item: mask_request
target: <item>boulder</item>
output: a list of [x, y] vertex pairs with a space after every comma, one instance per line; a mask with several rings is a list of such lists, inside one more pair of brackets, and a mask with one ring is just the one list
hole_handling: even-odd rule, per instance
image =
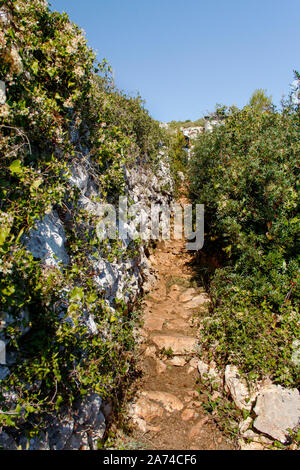
[[299, 425], [300, 419], [300, 393], [295, 389], [288, 389], [278, 385], [273, 384], [263, 388], [259, 391], [256, 404], [254, 411], [256, 413], [257, 417], [254, 422], [254, 428], [259, 431], [283, 443], [287, 441], [288, 429], [293, 429]]

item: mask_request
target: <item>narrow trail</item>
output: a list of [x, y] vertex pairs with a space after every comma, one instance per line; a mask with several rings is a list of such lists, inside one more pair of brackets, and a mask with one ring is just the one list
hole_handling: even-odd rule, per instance
[[[192, 253], [185, 250], [185, 240], [171, 240], [160, 243], [149, 258], [156, 275], [156, 281], [143, 303], [143, 325], [139, 332], [142, 338], [138, 367], [142, 372], [138, 383], [135, 398], [129, 407], [129, 414], [133, 430], [134, 439], [146, 447], [157, 450], [168, 449], [172, 450], [233, 449], [233, 445], [218, 429], [212, 417], [206, 414], [201, 404], [201, 396], [198, 391], [197, 380], [199, 376], [197, 369], [197, 355], [195, 351], [199, 321], [199, 310], [203, 312], [207, 311], [209, 300], [204, 290], [193, 285], [194, 272], [191, 264]], [[182, 199], [178, 202], [182, 204], [187, 201]]]

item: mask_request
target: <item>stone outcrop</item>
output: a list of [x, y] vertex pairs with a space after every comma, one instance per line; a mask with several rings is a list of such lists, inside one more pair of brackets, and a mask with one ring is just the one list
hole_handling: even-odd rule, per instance
[[229, 394], [238, 409], [247, 411], [252, 415], [239, 422], [239, 438], [238, 442], [241, 450], [264, 450], [272, 447], [274, 440], [279, 441], [284, 444], [288, 443], [290, 438], [290, 431], [296, 431], [300, 424], [300, 395], [298, 390], [286, 388], [272, 383], [268, 378], [258, 383], [252, 384], [251, 390], [246, 379], [242, 377], [237, 367], [232, 365], [227, 365], [224, 372], [217, 370], [212, 364], [208, 364], [201, 360], [198, 363], [198, 369], [202, 380], [214, 389], [218, 389], [218, 397], [221, 397], [222, 391]]
[[237, 407], [242, 410], [243, 409], [250, 410], [252, 407], [249, 390], [246, 380], [242, 378], [236, 366], [227, 365], [225, 369], [225, 384], [233, 399]]
[[[106, 419], [102, 410], [103, 406], [101, 396], [94, 394], [79, 402], [60, 419], [50, 418], [43, 433], [29, 440], [22, 433], [16, 439], [4, 431], [0, 432], [0, 444], [6, 449], [25, 448], [32, 449], [51, 449], [55, 450], [70, 449], [97, 449], [98, 441], [102, 439], [106, 428]], [[122, 255], [112, 261], [103, 256], [94, 257], [92, 251], [87, 259], [94, 273], [94, 282], [100, 296], [106, 300], [108, 308], [114, 311], [116, 298], [129, 305], [133, 303], [142, 291], [144, 280], [151, 277], [150, 265], [145, 254], [146, 242], [139, 244], [137, 253], [132, 257], [125, 255], [130, 240], [124, 240], [121, 249]], [[68, 218], [62, 219], [57, 211], [53, 208], [42, 218], [37, 221], [31, 231], [22, 236], [22, 242], [35, 258], [41, 260], [46, 267], [63, 271], [66, 266], [72, 266], [72, 252], [67, 251], [66, 236]], [[137, 166], [133, 168], [124, 168], [126, 188], [125, 193], [129, 201], [148, 207], [153, 203], [169, 205], [172, 197], [173, 184], [165, 152], [160, 150], [158, 167], [156, 173], [149, 167]], [[79, 195], [76, 207], [69, 207], [69, 211], [73, 216], [78, 209], [83, 209], [88, 214], [95, 216], [102, 215], [100, 201], [106, 202], [93, 178], [93, 173], [90, 162], [85, 159], [72, 165], [66, 176], [71, 188], [75, 188]], [[98, 334], [98, 328], [92, 314], [82, 310], [80, 321], [87, 325], [87, 333], [91, 336]], [[61, 292], [61, 305], [56, 306], [62, 321], [73, 321], [66, 317], [67, 305], [65, 293], [75, 286], [65, 286], [65, 292]], [[22, 333], [28, 332], [29, 315], [24, 311], [19, 321], [25, 325]], [[0, 367], [0, 381], [8, 376], [10, 371], [6, 364]], [[129, 221], [128, 231], [129, 235], [134, 233], [134, 222]], [[8, 325], [10, 318], [7, 314], [4, 320]], [[12, 409], [15, 401], [12, 400]]]
[[270, 385], [261, 389], [260, 389], [254, 411], [257, 416], [254, 422], [254, 428], [259, 431], [283, 443], [286, 442], [288, 434], [288, 429], [292, 430], [300, 424], [300, 395], [297, 389], [289, 389], [276, 385]]

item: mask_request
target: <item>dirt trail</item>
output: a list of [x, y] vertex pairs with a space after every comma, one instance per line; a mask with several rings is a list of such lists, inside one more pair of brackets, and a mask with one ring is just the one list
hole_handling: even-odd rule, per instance
[[[140, 331], [142, 342], [140, 346], [140, 358], [138, 366], [142, 372], [135, 400], [131, 403], [129, 412], [134, 438], [148, 448], [173, 450], [232, 449], [233, 445], [222, 434], [211, 417], [206, 414], [201, 404], [201, 397], [198, 392], [197, 380], [199, 376], [197, 369], [197, 356], [196, 351], [199, 310], [207, 311], [209, 300], [203, 289], [193, 285], [194, 272], [191, 263], [192, 253], [185, 250], [185, 240], [171, 240], [160, 243], [149, 259], [156, 274], [156, 281], [143, 303], [143, 325]], [[178, 201], [183, 205], [185, 199]], [[164, 348], [165, 354], [160, 353]]]

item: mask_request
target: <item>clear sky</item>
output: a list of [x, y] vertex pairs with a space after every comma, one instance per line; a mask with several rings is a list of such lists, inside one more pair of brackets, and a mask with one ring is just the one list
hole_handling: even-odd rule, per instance
[[255, 88], [264, 88], [271, 95], [275, 104], [279, 104], [283, 94], [289, 94], [289, 85], [293, 79], [293, 69], [300, 70], [300, 0], [102, 0], [51, 0], [51, 9], [67, 12], [72, 20], [84, 29], [90, 46], [96, 51], [99, 59], [105, 57], [110, 63], [115, 73], [115, 80], [118, 87], [130, 93], [139, 92], [146, 101], [146, 106], [152, 116], [161, 121], [196, 119], [215, 108], [216, 103], [230, 105], [245, 106]]

